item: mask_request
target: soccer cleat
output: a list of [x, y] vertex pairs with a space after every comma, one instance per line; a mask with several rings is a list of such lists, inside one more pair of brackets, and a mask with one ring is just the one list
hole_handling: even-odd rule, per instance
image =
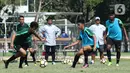
[[34, 65], [37, 66], [36, 62]]
[[9, 64], [10, 63], [6, 63], [8, 62], [4, 60], [3, 61], [5, 65], [6, 70], [7, 69]]
[[21, 69], [24, 67], [20, 66], [18, 67]]
[[69, 67], [72, 68], [76, 68], [73, 66]]
[[120, 64], [116, 64], [117, 68], [119, 65]]
[[28, 65], [24, 65], [24, 67], [30, 66]]
[[86, 68], [90, 66], [87, 64], [85, 64], [85, 66], [84, 64], [82, 68]]
[[101, 65], [102, 64], [105, 64], [106, 63], [106, 59], [104, 59], [100, 60]]
[[112, 64], [112, 62], [110, 62], [109, 61], [108, 66], [111, 66]]
[[52, 65], [56, 65], [56, 63], [54, 62], [52, 62]]

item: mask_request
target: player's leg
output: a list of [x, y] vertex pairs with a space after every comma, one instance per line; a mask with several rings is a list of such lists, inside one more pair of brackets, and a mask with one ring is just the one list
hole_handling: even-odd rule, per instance
[[26, 59], [27, 54], [26, 53], [26, 49], [22, 48], [20, 52], [21, 53], [23, 54], [24, 52], [24, 55], [21, 55], [20, 59], [19, 68], [23, 68], [22, 65], [23, 63]]
[[48, 57], [50, 53], [50, 46], [45, 45], [45, 49], [46, 53], [45, 56], [46, 61], [48, 61]]
[[78, 61], [80, 57], [80, 56], [84, 54], [83, 49], [82, 47], [75, 56], [74, 59], [73, 63], [71, 67], [74, 68], [75, 68], [76, 64]]
[[111, 58], [111, 50], [109, 49], [111, 49], [113, 44], [113, 40], [109, 38], [107, 38], [107, 55], [109, 63], [108, 66], [112, 65]]
[[87, 68], [89, 66], [88, 63], [88, 57], [90, 52], [92, 52], [92, 47], [90, 46], [85, 46], [83, 49], [85, 61], [85, 63], [82, 68]]
[[26, 55], [26, 51], [22, 48], [20, 48], [18, 52], [7, 60], [8, 61], [4, 61], [5, 65], [5, 68], [8, 68], [9, 63], [19, 57], [22, 56], [24, 57]]
[[29, 45], [29, 43], [24, 43], [20, 46], [22, 46], [26, 52], [26, 56], [22, 57], [24, 56], [20, 57], [20, 59], [19, 68], [23, 68], [22, 65], [24, 61], [26, 65], [28, 65], [27, 58], [27, 52]]
[[29, 66], [27, 59], [28, 53], [25, 57], [25, 62], [24, 60], [25, 64], [25, 67]]
[[51, 52], [52, 60], [52, 64], [55, 65], [55, 54], [56, 46], [51, 46]]
[[92, 51], [91, 55], [92, 61], [91, 59], [91, 64], [94, 64], [95, 62], [95, 58], [97, 51]]
[[121, 53], [121, 41], [115, 41], [115, 46], [117, 54], [116, 57], [116, 66], [119, 66], [120, 59]]
[[36, 50], [32, 49], [34, 48], [29, 48], [29, 50], [30, 52], [34, 63], [36, 64], [36, 57], [35, 59]]
[[104, 45], [99, 45], [99, 49], [98, 49], [100, 53], [100, 61], [101, 63], [105, 63], [104, 52], [103, 54], [104, 50]]

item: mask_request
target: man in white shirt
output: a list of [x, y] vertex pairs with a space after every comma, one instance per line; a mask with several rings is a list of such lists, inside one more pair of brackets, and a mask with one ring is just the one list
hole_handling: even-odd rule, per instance
[[57, 26], [53, 25], [52, 20], [53, 19], [49, 17], [47, 20], [47, 25], [42, 26], [39, 30], [41, 32], [39, 33], [43, 33], [42, 34], [46, 39], [45, 44], [44, 42], [45, 46], [46, 54], [45, 53], [45, 58], [48, 62], [48, 56], [51, 55], [52, 57], [52, 64], [55, 65], [55, 55], [56, 43], [56, 39], [59, 35], [60, 37], [61, 31]]
[[[103, 51], [104, 53], [104, 33], [106, 29], [106, 27], [104, 25], [100, 24], [100, 17], [96, 17], [95, 20], [95, 24], [92, 25], [88, 28], [96, 35], [97, 41], [99, 44], [99, 48], [96, 49], [98, 49], [100, 53], [100, 57], [101, 63], [104, 63], [105, 61]], [[90, 63], [94, 63], [95, 57], [95, 55], [92, 55], [92, 62]]]

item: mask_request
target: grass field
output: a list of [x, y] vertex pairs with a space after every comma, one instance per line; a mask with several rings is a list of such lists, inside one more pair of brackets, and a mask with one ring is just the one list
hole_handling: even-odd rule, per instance
[[92, 65], [88, 66], [90, 67], [85, 69], [80, 68], [82, 67], [82, 64], [77, 64], [76, 68], [73, 69], [68, 67], [70, 67], [70, 65], [62, 64], [59, 62], [55, 64], [57, 65], [52, 65], [50, 62], [47, 67], [43, 68], [40, 68], [39, 65], [35, 66], [34, 65], [33, 63], [29, 63], [29, 66], [27, 67], [22, 68], [24, 69], [19, 69], [18, 67], [18, 63], [10, 63], [9, 67], [8, 69], [4, 69], [4, 65], [1, 61], [0, 64], [0, 73], [130, 73], [130, 60], [124, 60], [122, 59], [120, 63], [120, 66], [118, 67], [116, 67], [115, 62], [115, 60], [113, 60], [113, 64], [112, 66], [108, 66], [105, 64], [100, 64], [99, 61], [96, 61], [96, 63]]

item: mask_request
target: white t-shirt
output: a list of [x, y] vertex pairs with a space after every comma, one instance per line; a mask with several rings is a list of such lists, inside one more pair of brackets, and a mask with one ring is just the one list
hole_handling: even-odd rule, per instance
[[46, 38], [46, 42], [43, 44], [50, 46], [55, 46], [56, 44], [56, 39], [61, 33], [61, 31], [57, 26], [53, 25], [43, 25], [45, 26], [41, 26], [39, 30], [39, 32], [43, 35], [42, 33], [43, 31]]
[[94, 24], [90, 26], [89, 29], [96, 35], [97, 41], [99, 44], [99, 45], [103, 45], [104, 43], [104, 39], [103, 34], [106, 29], [107, 28], [103, 25], [99, 24], [100, 25]]

